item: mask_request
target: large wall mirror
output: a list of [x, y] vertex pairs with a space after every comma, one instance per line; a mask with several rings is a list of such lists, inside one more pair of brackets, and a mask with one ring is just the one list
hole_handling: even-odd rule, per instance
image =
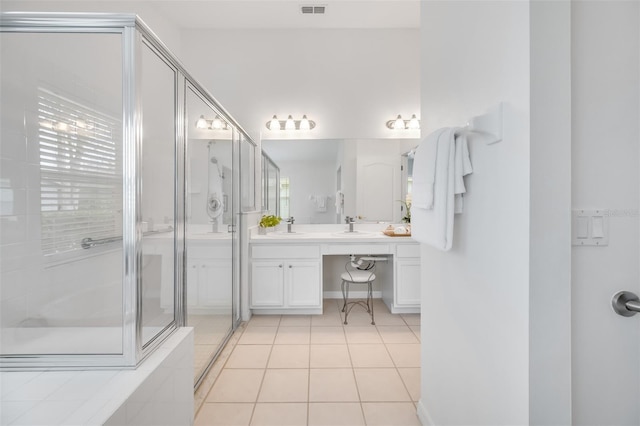
[[[418, 139], [331, 139], [327, 140], [262, 140], [262, 149], [270, 161], [263, 161], [263, 177], [267, 167], [277, 167], [280, 171], [276, 182], [271, 181], [271, 185], [277, 185], [277, 201], [273, 195], [263, 193], [263, 203], [277, 202], [280, 217], [293, 216], [297, 224], [333, 224], [342, 222], [345, 216], [355, 217], [361, 222], [399, 222], [405, 213], [403, 203], [406, 193], [406, 177], [403, 173], [403, 156], [418, 143]], [[262, 210], [271, 212], [275, 211], [272, 203], [270, 208]]]

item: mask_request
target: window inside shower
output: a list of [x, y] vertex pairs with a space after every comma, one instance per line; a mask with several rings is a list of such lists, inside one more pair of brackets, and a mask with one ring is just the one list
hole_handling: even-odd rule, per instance
[[[0, 216], [1, 234], [1, 300], [0, 319], [2, 356], [41, 355], [123, 354], [123, 247], [122, 240], [123, 206], [122, 40], [120, 34], [20, 33], [2, 33], [1, 118], [1, 161], [3, 209]], [[5, 207], [10, 193], [10, 209]]]

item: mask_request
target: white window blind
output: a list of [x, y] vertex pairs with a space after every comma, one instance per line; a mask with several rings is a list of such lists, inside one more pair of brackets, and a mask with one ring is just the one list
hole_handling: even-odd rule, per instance
[[40, 156], [42, 249], [45, 256], [82, 249], [81, 240], [88, 237], [94, 239], [118, 237], [122, 235], [122, 153], [121, 121], [93, 108], [43, 88], [38, 88], [39, 150]]

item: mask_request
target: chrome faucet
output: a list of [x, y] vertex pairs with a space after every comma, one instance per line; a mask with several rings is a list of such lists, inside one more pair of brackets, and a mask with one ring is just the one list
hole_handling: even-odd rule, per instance
[[292, 233], [292, 226], [295, 220], [293, 216], [290, 217], [286, 219], [287, 225], [287, 233]]
[[345, 223], [349, 225], [349, 229], [348, 232], [354, 232], [355, 217], [346, 216], [345, 219]]

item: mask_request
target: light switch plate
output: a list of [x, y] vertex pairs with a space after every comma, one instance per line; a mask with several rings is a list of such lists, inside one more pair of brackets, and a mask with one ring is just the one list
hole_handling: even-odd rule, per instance
[[572, 245], [577, 246], [607, 246], [609, 241], [609, 210], [604, 209], [589, 210], [585, 209], [572, 210]]

